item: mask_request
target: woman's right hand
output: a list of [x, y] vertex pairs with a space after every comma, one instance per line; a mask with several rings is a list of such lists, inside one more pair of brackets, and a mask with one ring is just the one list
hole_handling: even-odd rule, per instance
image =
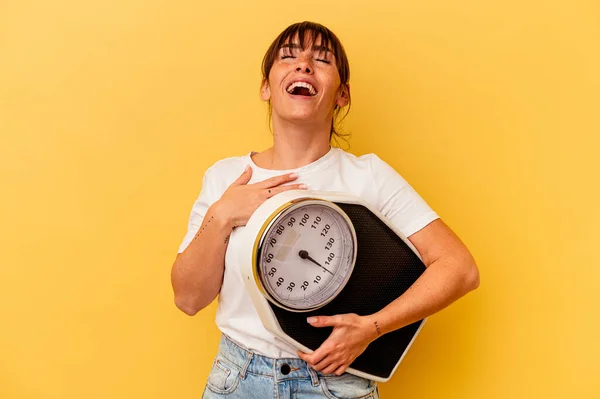
[[282, 185], [297, 179], [297, 175], [294, 173], [277, 176], [252, 184], [248, 184], [252, 175], [252, 168], [248, 165], [245, 170], [239, 178], [231, 184], [221, 197], [213, 206], [216, 212], [222, 217], [227, 219], [232, 229], [241, 226], [245, 226], [251, 216], [257, 208], [269, 198], [279, 193], [290, 190], [301, 189], [306, 189], [305, 184]]

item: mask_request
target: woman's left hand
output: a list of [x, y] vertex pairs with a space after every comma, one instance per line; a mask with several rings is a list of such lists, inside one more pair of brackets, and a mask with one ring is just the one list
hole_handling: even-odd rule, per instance
[[332, 316], [319, 316], [308, 318], [310, 324], [315, 327], [323, 327], [330, 326], [334, 327], [329, 337], [324, 341], [320, 347], [311, 354], [298, 351], [298, 356], [309, 364], [314, 370], [329, 374], [341, 375], [358, 356], [366, 349], [368, 345], [378, 337], [376, 326], [367, 316], [359, 316], [356, 314], [344, 314]]

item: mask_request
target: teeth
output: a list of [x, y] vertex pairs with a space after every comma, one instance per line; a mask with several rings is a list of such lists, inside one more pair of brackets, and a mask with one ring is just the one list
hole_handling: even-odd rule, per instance
[[298, 81], [300, 82], [294, 82], [288, 87], [287, 91], [291, 94], [296, 87], [303, 87], [308, 89], [311, 96], [316, 94], [316, 90], [315, 89], [310, 83], [304, 82]]

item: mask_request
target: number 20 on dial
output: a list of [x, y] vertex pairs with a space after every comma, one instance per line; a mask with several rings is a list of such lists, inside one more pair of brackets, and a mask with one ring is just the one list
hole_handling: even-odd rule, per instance
[[347, 283], [353, 270], [356, 259], [356, 233], [350, 220], [343, 210], [330, 201], [323, 200], [305, 199], [288, 205], [274, 214], [261, 235], [256, 255], [256, 276], [263, 295], [274, 304], [285, 309], [298, 312], [314, 310], [323, 306], [335, 298]]

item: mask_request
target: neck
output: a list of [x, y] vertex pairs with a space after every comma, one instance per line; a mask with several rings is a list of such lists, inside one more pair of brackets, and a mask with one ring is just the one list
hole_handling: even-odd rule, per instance
[[295, 169], [309, 164], [317, 160], [326, 154], [330, 149], [330, 121], [327, 123], [321, 123], [299, 124], [274, 118], [273, 117], [274, 143], [273, 147], [267, 150], [265, 160], [269, 163], [270, 162], [269, 169]]

